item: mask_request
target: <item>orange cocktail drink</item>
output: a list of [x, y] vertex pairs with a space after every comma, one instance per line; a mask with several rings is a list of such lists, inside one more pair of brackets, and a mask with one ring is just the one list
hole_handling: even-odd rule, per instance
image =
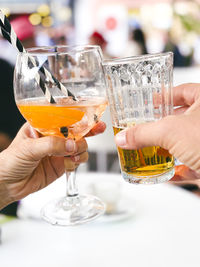
[[76, 102], [67, 97], [65, 98], [56, 98], [56, 104], [51, 104], [47, 102], [44, 98], [40, 99], [29, 99], [17, 102], [17, 105], [20, 111], [28, 122], [42, 134], [45, 135], [64, 136], [61, 129], [66, 126], [68, 134], [67, 137], [79, 139], [83, 136], [95, 125], [96, 121], [100, 118], [106, 107], [107, 103], [105, 98], [99, 97], [94, 98], [86, 97], [79, 98]]

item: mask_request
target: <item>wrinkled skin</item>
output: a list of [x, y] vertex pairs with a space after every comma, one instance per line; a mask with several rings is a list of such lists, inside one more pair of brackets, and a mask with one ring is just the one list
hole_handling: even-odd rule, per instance
[[[45, 137], [39, 137], [38, 133], [32, 129], [28, 123], [25, 123], [22, 127], [9, 147], [0, 153], [0, 209], [12, 202], [20, 199], [31, 193], [43, 188], [51, 183], [63, 174], [65, 170], [72, 171], [77, 168], [79, 164], [88, 160], [87, 143], [85, 139], [83, 138], [75, 142], [75, 141], [71, 139], [65, 140], [64, 138], [51, 136]], [[92, 136], [101, 133], [105, 130], [105, 124], [99, 121], [87, 136]], [[67, 160], [64, 162], [64, 155]]]

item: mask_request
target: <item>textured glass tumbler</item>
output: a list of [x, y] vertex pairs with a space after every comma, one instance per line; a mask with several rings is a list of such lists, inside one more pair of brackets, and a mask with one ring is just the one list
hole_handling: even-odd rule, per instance
[[[144, 55], [140, 56], [110, 60], [105, 60], [103, 64], [107, 85], [107, 91], [114, 133], [116, 134], [127, 127], [133, 126], [137, 124], [159, 120], [165, 116], [172, 114], [173, 108], [172, 83], [173, 75], [173, 53], [169, 52], [168, 53]], [[152, 147], [146, 147], [142, 149], [134, 150], [125, 150], [118, 147], [118, 152], [122, 175], [126, 181], [131, 183], [152, 184], [167, 181], [174, 176], [174, 158], [170, 155], [168, 151], [158, 146]]]

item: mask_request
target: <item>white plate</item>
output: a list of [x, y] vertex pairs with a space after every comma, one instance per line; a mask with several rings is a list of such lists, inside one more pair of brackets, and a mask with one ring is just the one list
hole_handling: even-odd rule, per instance
[[135, 216], [137, 208], [136, 209], [136, 204], [133, 200], [132, 198], [124, 197], [122, 196], [120, 201], [117, 207], [114, 211], [109, 213], [105, 213], [103, 216], [99, 217], [98, 221], [102, 223], [115, 222], [121, 221], [125, 220], [130, 219]]

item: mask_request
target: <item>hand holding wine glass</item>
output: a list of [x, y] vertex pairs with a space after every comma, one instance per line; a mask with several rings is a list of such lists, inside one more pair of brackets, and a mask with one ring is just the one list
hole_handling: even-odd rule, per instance
[[[38, 138], [39, 135], [27, 122], [20, 130], [13, 142], [7, 149], [0, 153], [0, 199], [0, 210], [12, 202], [21, 199], [29, 194], [41, 189], [48, 185], [62, 175], [65, 169], [63, 156], [68, 156], [71, 163], [69, 167], [74, 166], [75, 169], [80, 164], [86, 161], [88, 157], [87, 148], [87, 144], [84, 138], [83, 138], [76, 142], [72, 139], [66, 140], [64, 138], [56, 137], [44, 137]], [[92, 130], [90, 134], [93, 135], [99, 134], [105, 130], [105, 125], [103, 122], [99, 122]], [[45, 172], [44, 170], [49, 170]]]

